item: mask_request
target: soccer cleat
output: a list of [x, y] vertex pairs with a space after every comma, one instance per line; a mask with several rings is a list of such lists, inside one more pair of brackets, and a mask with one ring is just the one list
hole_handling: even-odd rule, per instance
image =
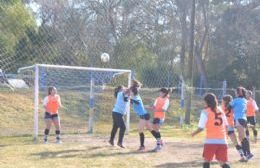
[[120, 148], [124, 148], [126, 147], [122, 145], [124, 144], [118, 143], [117, 146], [119, 146]]
[[156, 152], [157, 152], [161, 150], [161, 146], [159, 145], [158, 145], [151, 151]]
[[163, 146], [164, 144], [162, 138], [160, 141], [160, 145]]
[[140, 146], [138, 150], [139, 151], [144, 151], [145, 149], [145, 147], [144, 146]]
[[248, 160], [252, 159], [254, 155], [251, 153], [246, 156], [247, 160]]
[[43, 143], [46, 144], [48, 143], [48, 140], [46, 139], [45, 138]]
[[112, 146], [114, 146], [114, 142], [110, 140], [109, 139], [109, 144]]
[[241, 157], [239, 161], [240, 162], [247, 162], [247, 159], [245, 157]]
[[57, 139], [56, 142], [56, 144], [62, 144], [62, 141], [59, 139]]

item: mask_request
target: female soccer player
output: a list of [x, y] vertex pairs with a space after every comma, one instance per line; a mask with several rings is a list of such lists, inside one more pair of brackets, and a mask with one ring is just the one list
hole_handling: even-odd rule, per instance
[[140, 139], [140, 146], [138, 150], [140, 151], [144, 151], [145, 149], [144, 143], [145, 139], [145, 137], [144, 132], [143, 134], [145, 128], [151, 131], [152, 134], [156, 139], [159, 138], [157, 133], [152, 129], [152, 126], [150, 122], [150, 115], [146, 110], [144, 107], [142, 100], [139, 94], [138, 87], [134, 87], [134, 86], [130, 88], [132, 96], [131, 101], [132, 106], [133, 104], [133, 108], [136, 113], [139, 117], [140, 118], [138, 126], [138, 128]]
[[252, 96], [252, 91], [248, 91], [247, 94], [247, 101], [248, 99], [247, 104], [247, 121], [248, 125], [246, 129], [246, 134], [248, 141], [249, 139], [249, 132], [248, 127], [251, 127], [253, 131], [254, 138], [255, 144], [257, 141], [257, 131], [255, 127], [256, 125], [256, 113], [259, 109], [255, 101]]
[[60, 97], [57, 93], [57, 89], [54, 87], [49, 87], [48, 90], [48, 96], [45, 97], [44, 100], [43, 104], [45, 109], [45, 116], [44, 116], [46, 127], [44, 133], [44, 143], [47, 143], [48, 141], [48, 136], [51, 126], [52, 122], [55, 126], [56, 130], [56, 143], [61, 143], [60, 132], [60, 119], [58, 113], [58, 111], [61, 106], [61, 102]]
[[227, 128], [229, 138], [230, 138], [236, 149], [240, 155], [241, 158], [240, 161], [246, 161], [244, 157], [244, 154], [242, 148], [238, 143], [236, 135], [234, 131], [234, 113], [232, 109], [231, 109], [229, 104], [233, 99], [231, 95], [225, 95], [222, 100], [222, 109], [225, 113], [227, 119], [228, 125], [228, 130]]
[[216, 96], [212, 93], [208, 93], [204, 98], [205, 104], [206, 105], [205, 109], [201, 112], [199, 124], [198, 129], [192, 133], [192, 137], [199, 133], [203, 131], [204, 128], [206, 128], [206, 142], [205, 140], [203, 155], [204, 159], [203, 168], [208, 168], [210, 167], [210, 163], [213, 159], [215, 157], [219, 162], [222, 167], [223, 168], [228, 168], [230, 167], [227, 163], [228, 160], [227, 153], [226, 128], [227, 124], [226, 118], [224, 112], [220, 109], [222, 108], [218, 108], [218, 104]]
[[170, 89], [162, 88], [161, 88], [159, 93], [159, 97], [157, 97], [152, 108], [153, 108], [154, 113], [153, 118], [153, 130], [155, 130], [158, 135], [157, 143], [156, 144], [156, 148], [153, 150], [160, 150], [161, 148], [162, 142], [161, 137], [160, 128], [164, 122], [165, 118], [165, 114], [169, 106], [169, 95]]
[[129, 92], [126, 90], [124, 86], [120, 85], [115, 90], [114, 95], [116, 99], [116, 103], [115, 103], [112, 114], [113, 122], [113, 127], [111, 131], [111, 134], [109, 142], [113, 147], [114, 145], [114, 139], [118, 128], [120, 128], [119, 135], [119, 137], [117, 145], [122, 148], [126, 148], [123, 145], [123, 140], [126, 128], [125, 123], [123, 117], [125, 114], [129, 96]]
[[236, 90], [237, 97], [230, 103], [231, 108], [234, 110], [234, 114], [235, 126], [238, 132], [239, 138], [239, 139], [241, 142], [242, 147], [244, 155], [246, 156], [247, 160], [251, 159], [253, 156], [253, 155], [250, 150], [250, 145], [248, 140], [246, 137], [245, 133], [247, 125], [247, 120], [246, 116], [247, 106], [246, 93], [246, 89], [242, 87], [238, 87]]

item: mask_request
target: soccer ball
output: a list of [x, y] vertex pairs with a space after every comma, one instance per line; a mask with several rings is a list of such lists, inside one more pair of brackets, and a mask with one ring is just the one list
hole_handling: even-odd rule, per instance
[[104, 62], [104, 63], [109, 61], [110, 59], [110, 57], [108, 53], [102, 53], [101, 56], [101, 61]]

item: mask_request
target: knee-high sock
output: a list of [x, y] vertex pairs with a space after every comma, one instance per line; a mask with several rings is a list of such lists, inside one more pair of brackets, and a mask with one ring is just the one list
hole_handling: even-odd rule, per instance
[[234, 146], [236, 147], [236, 149], [242, 158], [244, 155], [245, 155], [241, 146], [239, 145]]
[[56, 139], [59, 140], [60, 138], [60, 130], [57, 130], [55, 131], [56, 135]]
[[250, 149], [250, 145], [248, 140], [249, 139], [245, 138], [243, 139], [241, 145], [242, 143], [242, 148], [245, 154], [247, 155], [251, 153]]
[[46, 141], [48, 137], [49, 131], [49, 129], [45, 129], [44, 134], [44, 140]]
[[144, 140], [145, 138], [144, 133], [139, 133], [140, 139], [140, 146], [143, 147], [144, 147]]

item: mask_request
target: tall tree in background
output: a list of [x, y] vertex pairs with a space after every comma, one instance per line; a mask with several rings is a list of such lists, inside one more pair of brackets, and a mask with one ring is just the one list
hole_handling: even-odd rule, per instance
[[[190, 31], [190, 43], [189, 54], [188, 69], [187, 80], [190, 87], [194, 86], [193, 85], [193, 63], [194, 45], [194, 38], [195, 26], [195, 22], [196, 4], [196, 0], [192, 0], [191, 16]], [[186, 124], [190, 124], [190, 120], [191, 106], [192, 96], [192, 92], [190, 89], [188, 92], [188, 98], [186, 107], [185, 118], [185, 122]]]

